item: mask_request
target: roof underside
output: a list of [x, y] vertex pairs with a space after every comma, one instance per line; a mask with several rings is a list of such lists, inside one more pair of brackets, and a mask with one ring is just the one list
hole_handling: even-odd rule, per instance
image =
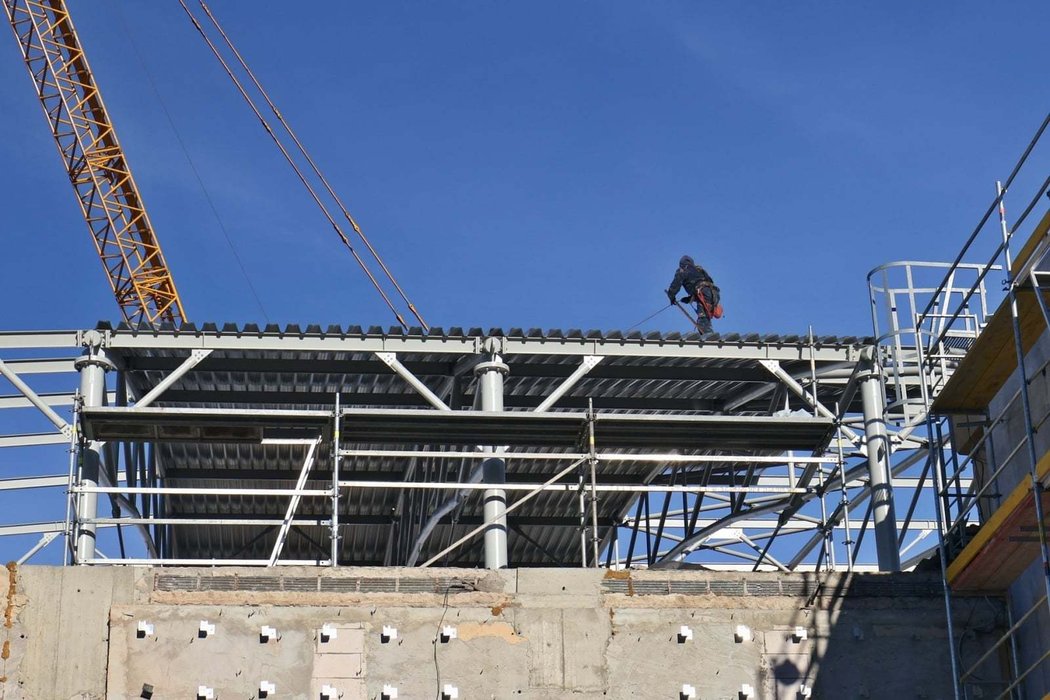
[[[773, 361], [804, 384], [813, 373], [828, 378], [817, 383], [823, 405], [839, 402], [860, 348], [870, 339], [819, 337], [812, 345], [799, 336], [715, 336], [565, 332], [397, 329], [236, 327], [207, 325], [178, 331], [103, 327], [109, 356], [121, 367], [134, 394], [142, 397], [185, 361], [193, 349], [212, 352], [153, 402], [154, 415], [99, 411], [85, 415], [85, 423], [98, 437], [155, 443], [156, 468], [167, 487], [293, 488], [307, 452], [306, 444], [264, 444], [265, 435], [316, 434], [323, 436], [306, 489], [330, 489], [333, 467], [332, 418], [337, 399], [344, 410], [341, 448], [358, 451], [423, 451], [418, 456], [352, 455], [340, 459], [342, 481], [464, 482], [480, 459], [464, 456], [440, 457], [440, 452], [469, 453], [482, 444], [508, 446], [507, 483], [542, 483], [570, 464], [567, 459], [515, 459], [514, 451], [558, 455], [585, 452], [588, 406], [594, 406], [596, 451], [616, 452], [621, 458], [598, 463], [599, 484], [745, 485], [763, 470], [732, 461], [646, 462], [644, 455], [780, 454], [789, 449], [808, 455], [827, 445], [833, 422], [796, 412], [803, 404], [761, 362]], [[349, 487], [340, 497], [340, 563], [404, 564], [425, 522], [454, 491]], [[576, 488], [541, 493], [508, 517], [511, 566], [578, 564], [581, 558], [580, 497]], [[196, 524], [169, 528], [167, 555], [174, 558], [267, 558], [276, 538], [276, 526], [213, 526]], [[165, 518], [281, 519], [289, 503], [285, 496], [210, 496], [170, 495], [152, 505]], [[330, 500], [307, 496], [300, 504], [282, 559], [321, 559], [328, 557]], [[419, 552], [421, 562], [481, 523], [481, 491], [472, 491], [440, 518]], [[494, 352], [509, 366], [504, 392], [505, 415], [480, 413], [474, 366]], [[610, 491], [599, 494], [598, 522], [603, 541], [634, 507], [637, 493]], [[576, 371], [586, 355], [602, 359], [544, 415], [529, 413]], [[390, 353], [453, 410], [437, 411], [377, 354]], [[446, 564], [476, 565], [481, 559], [479, 539], [443, 559]], [[771, 417], [788, 406], [796, 415]], [[510, 491], [511, 504], [523, 493]]]

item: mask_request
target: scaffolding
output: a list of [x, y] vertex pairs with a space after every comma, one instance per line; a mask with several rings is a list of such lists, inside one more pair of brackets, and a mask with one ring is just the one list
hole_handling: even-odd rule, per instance
[[[905, 398], [896, 415], [903, 424], [925, 431], [929, 440], [941, 566], [944, 580], [956, 698], [1042, 698], [1050, 689], [1050, 642], [1045, 632], [1050, 624], [1050, 551], [1047, 546], [1046, 490], [1050, 477], [1050, 442], [1038, 434], [1049, 410], [1046, 372], [1050, 355], [1048, 267], [1050, 263], [1050, 212], [1044, 210], [1050, 179], [1038, 171], [1046, 153], [1035, 150], [1050, 121], [1049, 114], [1005, 182], [996, 184], [995, 197], [953, 263], [939, 266], [919, 263], [898, 263], [878, 269], [869, 277], [878, 340], [889, 356], [888, 379], [901, 387], [897, 395]], [[961, 659], [960, 621], [951, 620], [952, 595], [986, 595], [1006, 598], [1008, 613], [1005, 634], [977, 660]], [[997, 653], [1003, 657], [1003, 682], [980, 677], [976, 670]], [[1006, 193], [1023, 190], [1021, 214], [1011, 223], [1007, 218]], [[997, 275], [1005, 275], [1001, 289], [990, 289]], [[889, 330], [880, 333], [879, 319], [890, 319]]]
[[[0, 407], [32, 412], [54, 430], [0, 435], [0, 445], [14, 450], [65, 447], [68, 472], [27, 473], [0, 485], [0, 496], [44, 488], [68, 494], [65, 515], [42, 521], [1, 524], [0, 534], [33, 538], [23, 560], [61, 538], [69, 564], [403, 565], [582, 566], [763, 570], [900, 569], [902, 555], [920, 559], [937, 524], [920, 507], [931, 484], [913, 476], [926, 453], [925, 441], [885, 420], [881, 359], [870, 338], [799, 335], [698, 335], [537, 331], [225, 326], [187, 324], [178, 329], [103, 325], [86, 331], [0, 333], [0, 371], [19, 392], [0, 399]], [[912, 505], [901, 519], [894, 512], [894, 488]], [[889, 382], [890, 407], [900, 400]]]

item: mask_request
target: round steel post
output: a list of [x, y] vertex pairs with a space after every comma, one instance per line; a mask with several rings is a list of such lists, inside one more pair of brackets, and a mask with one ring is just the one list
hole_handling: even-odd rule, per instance
[[[80, 405], [85, 408], [104, 406], [106, 391], [105, 372], [114, 367], [98, 344], [88, 344], [80, 358], [74, 364], [80, 375]], [[75, 563], [79, 564], [95, 557], [96, 546], [96, 526], [92, 523], [83, 523], [87, 519], [97, 518], [98, 493], [80, 493], [76, 500], [76, 520], [77, 525]], [[98, 487], [99, 481], [103, 442], [81, 440], [79, 449], [80, 461], [79, 470], [80, 474], [79, 487]]]
[[[501, 488], [492, 488], [484, 490], [484, 522], [487, 526], [484, 532], [484, 547], [485, 567], [489, 569], [505, 568], [508, 564], [507, 528], [507, 519], [506, 515], [507, 503], [506, 490]], [[481, 363], [475, 367], [475, 374], [478, 378], [478, 389], [481, 399], [481, 410], [497, 412], [503, 411], [503, 390], [504, 378], [509, 372], [509, 368], [496, 354], [491, 361]], [[494, 457], [487, 457], [483, 463], [483, 483], [498, 485], [506, 483], [506, 470], [505, 459]], [[496, 447], [486, 446], [482, 451], [492, 454], [496, 452]]]
[[860, 384], [872, 502], [872, 512], [879, 571], [899, 571], [901, 567], [889, 461], [890, 445], [885, 425], [884, 404], [880, 369], [876, 360], [874, 348], [866, 348], [861, 355], [862, 367]]

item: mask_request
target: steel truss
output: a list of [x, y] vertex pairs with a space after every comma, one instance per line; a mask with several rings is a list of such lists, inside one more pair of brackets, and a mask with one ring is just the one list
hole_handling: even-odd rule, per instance
[[182, 304], [164, 256], [87, 61], [64, 0], [3, 0], [2, 4], [32, 80], [109, 281], [124, 318], [131, 322], [180, 323], [185, 319]]
[[[69, 476], [9, 481], [8, 492], [62, 485], [69, 498], [68, 519], [0, 527], [0, 534], [63, 535], [70, 564], [173, 563], [477, 565], [494, 529], [509, 541], [509, 565], [781, 569], [894, 568], [921, 558], [934, 525], [918, 495], [932, 485], [915, 473], [926, 463], [925, 441], [915, 436], [916, 420], [899, 427], [892, 420], [902, 394], [889, 381], [883, 416], [882, 361], [865, 340], [792, 336], [729, 336], [708, 340], [678, 336], [482, 331], [383, 332], [377, 329], [186, 327], [177, 332], [121, 327], [89, 331], [0, 334], [4, 374], [26, 401], [16, 410], [39, 410], [59, 432], [34, 438], [48, 443], [68, 434], [76, 450]], [[74, 364], [82, 379], [70, 421], [57, 414], [25, 380], [71, 376], [72, 362], [65, 358], [42, 364], [32, 358], [49, 347], [83, 351]], [[502, 409], [484, 408], [485, 372], [500, 373]], [[84, 378], [92, 373], [106, 384], [88, 401]], [[885, 461], [868, 460], [868, 444], [888, 446]], [[501, 505], [495, 514], [481, 512], [495, 493]], [[126, 527], [139, 531], [138, 544], [123, 541]], [[487, 467], [500, 463], [503, 475], [494, 480]], [[100, 497], [110, 500], [108, 512], [94, 505]], [[35, 440], [11, 434], [9, 445]], [[892, 505], [909, 503], [898, 519]]]

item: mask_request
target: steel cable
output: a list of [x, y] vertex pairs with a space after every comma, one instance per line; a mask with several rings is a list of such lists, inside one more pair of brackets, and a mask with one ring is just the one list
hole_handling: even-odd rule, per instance
[[391, 272], [333, 188], [323, 174], [307, 150], [283, 116], [276, 105], [234, 45], [204, 0], [199, 0], [201, 7], [245, 72], [273, 112], [328, 193], [338, 206], [344, 216], [383, 271], [405, 303], [425, 330], [429, 327]]
[[142, 54], [118, 2], [114, 4], [122, 28], [136, 58], [159, 105], [211, 211], [246, 282], [250, 292], [265, 319], [269, 322], [270, 318], [237, 250], [227, 227], [221, 216], [213, 199], [165, 102], [152, 73]]
[[661, 307], [660, 309], [628, 328], [626, 332], [629, 332], [640, 326], [658, 315], [662, 313], [670, 307], [670, 305], [666, 305]]
[[408, 325], [364, 261], [352, 245], [347, 237], [318, 194], [267, 121], [232, 69], [191, 11], [184, 0], [178, 0], [186, 14], [240, 93], [280, 151], [321, 211], [389, 308], [403, 329], [408, 330]]

